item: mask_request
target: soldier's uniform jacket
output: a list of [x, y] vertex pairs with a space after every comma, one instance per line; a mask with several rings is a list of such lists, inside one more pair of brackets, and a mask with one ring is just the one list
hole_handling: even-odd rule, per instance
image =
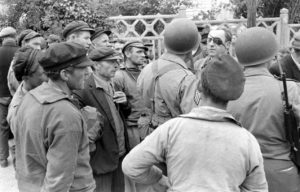
[[[182, 59], [175, 55], [168, 53], [164, 53], [157, 61], [158, 67], [158, 71], [167, 66], [172, 66], [170, 67], [174, 69], [168, 71], [159, 78], [155, 84], [154, 101], [154, 115], [151, 121], [157, 121], [154, 123], [159, 125], [172, 118], [184, 113], [187, 113], [191, 111], [191, 109], [198, 105], [199, 101], [199, 98], [195, 97], [195, 92], [196, 93], [198, 80], [197, 80], [195, 75], [188, 69], [185, 63]], [[153, 78], [155, 75], [153, 71], [153, 67], [154, 63], [150, 63], [142, 71], [138, 79], [137, 84], [139, 90], [141, 94], [147, 108], [151, 109], [152, 103], [151, 99], [152, 91], [151, 83], [153, 82]]]
[[53, 83], [47, 82], [32, 90], [25, 96], [19, 107], [16, 119], [16, 128], [15, 132], [16, 148], [16, 175], [20, 192], [60, 191], [68, 191], [73, 192], [77, 191], [86, 192], [92, 192], [95, 188], [95, 183], [92, 174], [92, 170], [89, 163], [89, 149], [86, 125], [82, 116], [77, 107], [73, 104], [68, 96]]

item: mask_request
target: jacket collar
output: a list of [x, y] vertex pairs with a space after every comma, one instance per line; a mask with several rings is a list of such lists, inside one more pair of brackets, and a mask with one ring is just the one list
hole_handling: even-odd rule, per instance
[[30, 91], [30, 94], [34, 96], [41, 104], [47, 104], [54, 103], [60, 100], [67, 99], [71, 101], [72, 103], [72, 99], [57, 86], [52, 82], [50, 80], [49, 82], [45, 82], [41, 85], [34, 89]]
[[273, 77], [273, 75], [269, 72], [267, 68], [262, 68], [250, 67], [246, 67], [244, 73], [245, 77], [256, 76], [268, 76]]
[[167, 61], [176, 63], [183, 67], [183, 68], [188, 69], [185, 62], [179, 57], [176, 55], [175, 55], [167, 52], [163, 54], [160, 58], [160, 59], [165, 60]]
[[222, 122], [231, 122], [241, 126], [239, 122], [235, 120], [233, 116], [226, 111], [224, 110], [208, 106], [202, 106], [192, 109], [192, 111], [190, 113], [182, 115], [179, 116], [182, 117], [196, 119], [211, 121]]

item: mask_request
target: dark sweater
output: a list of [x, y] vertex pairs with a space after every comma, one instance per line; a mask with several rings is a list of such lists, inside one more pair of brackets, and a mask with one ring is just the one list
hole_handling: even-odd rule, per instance
[[15, 41], [11, 40], [7, 40], [6, 42], [5, 40], [1, 48], [0, 46], [0, 97], [9, 97], [11, 96], [9, 90], [7, 82], [7, 76], [10, 65], [11, 62], [14, 56], [14, 55], [18, 48]]

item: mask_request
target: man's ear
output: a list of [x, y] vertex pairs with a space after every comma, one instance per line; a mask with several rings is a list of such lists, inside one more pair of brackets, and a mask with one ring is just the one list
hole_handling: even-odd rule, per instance
[[63, 69], [63, 70], [60, 71], [60, 76], [63, 81], [68, 81], [69, 77], [69, 75], [67, 71]]
[[226, 41], [228, 42], [225, 42], [225, 45], [226, 49], [228, 52], [228, 54], [231, 46], [231, 42], [230, 41]]

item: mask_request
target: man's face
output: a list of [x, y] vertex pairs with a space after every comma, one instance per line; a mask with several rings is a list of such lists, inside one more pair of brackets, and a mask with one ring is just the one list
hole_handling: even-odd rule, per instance
[[114, 46], [115, 51], [121, 53], [122, 55], [122, 49], [124, 46], [124, 44], [119, 42], [116, 42]]
[[109, 41], [109, 38], [107, 34], [104, 33], [100, 35], [100, 36], [93, 40], [93, 43], [96, 48], [101, 47], [112, 47], [112, 46]]
[[89, 31], [82, 31], [77, 34], [72, 34], [71, 39], [70, 37], [70, 41], [76, 43], [80, 44], [85, 47], [86, 50], [88, 50], [92, 44], [91, 39], [90, 41], [91, 35]]
[[43, 37], [38, 37], [31, 39], [25, 42], [24, 41], [24, 46], [29, 46], [35, 49], [37, 49], [41, 50], [41, 46], [43, 41]]
[[29, 77], [27, 81], [28, 81], [29, 84], [30, 82], [31, 87], [34, 88], [38, 86], [44, 82], [48, 81], [48, 79], [44, 72], [43, 68], [40, 66], [39, 66], [36, 71], [29, 75]]
[[125, 51], [126, 57], [129, 60], [135, 65], [143, 65], [145, 61], [145, 50], [141, 48], [133, 47], [132, 46], [131, 50], [129, 50]]
[[67, 83], [68, 87], [72, 90], [79, 90], [84, 89], [84, 85], [88, 68], [86, 67], [75, 67], [73, 71], [71, 72], [67, 72], [68, 74], [68, 79]]
[[99, 76], [101, 76], [108, 80], [112, 79], [115, 75], [115, 74], [118, 69], [119, 65], [117, 61], [118, 60], [109, 60], [105, 61], [99, 61], [95, 62], [94, 68], [95, 66], [96, 74]]
[[225, 32], [222, 30], [213, 30], [208, 34], [207, 45], [207, 49], [208, 55], [212, 57], [218, 54], [227, 54], [227, 49], [225, 41]]

